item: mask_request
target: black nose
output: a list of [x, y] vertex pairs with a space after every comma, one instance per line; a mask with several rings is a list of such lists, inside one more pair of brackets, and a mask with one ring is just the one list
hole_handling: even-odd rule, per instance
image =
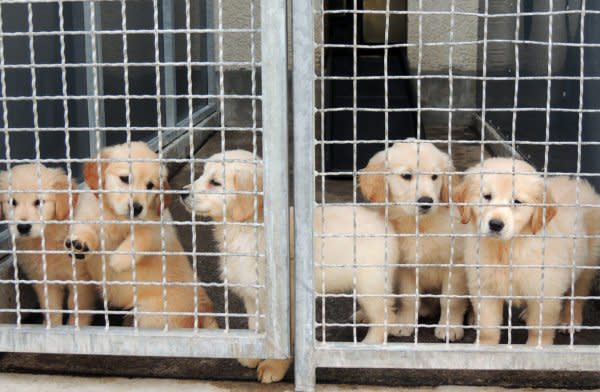
[[182, 200], [186, 200], [190, 195], [189, 191], [187, 192], [180, 195], [180, 196]]
[[500, 232], [503, 228], [504, 227], [504, 223], [500, 220], [496, 219], [493, 219], [489, 221], [489, 227], [492, 232], [496, 232], [496, 233]]
[[419, 208], [424, 211], [425, 211], [429, 210], [432, 206], [433, 200], [431, 197], [422, 197], [417, 200], [417, 201], [419, 204]]
[[134, 216], [138, 216], [142, 211], [143, 210], [143, 206], [138, 203], [133, 203], [133, 210]]
[[17, 224], [17, 229], [20, 234], [28, 234], [31, 230], [31, 224]]

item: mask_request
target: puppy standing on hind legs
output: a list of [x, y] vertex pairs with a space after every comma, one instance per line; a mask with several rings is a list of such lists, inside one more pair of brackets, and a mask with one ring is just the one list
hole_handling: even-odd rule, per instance
[[[134, 262], [136, 281], [129, 284], [107, 285], [106, 292], [108, 302], [114, 306], [127, 309], [137, 306], [139, 326], [145, 328], [164, 328], [166, 323], [169, 328], [192, 328], [195, 322], [193, 314], [196, 310], [201, 313], [212, 313], [212, 303], [202, 287], [193, 288], [191, 284], [195, 280], [192, 269], [178, 238], [168, 209], [169, 195], [163, 194], [162, 201], [158, 189], [168, 189], [167, 171], [158, 160], [157, 154], [141, 142], [111, 146], [101, 151], [100, 157], [103, 161], [98, 165], [95, 161], [86, 162], [84, 166], [85, 180], [91, 191], [82, 195], [77, 210], [76, 221], [81, 222], [73, 225], [65, 244], [79, 259], [84, 259], [91, 276], [97, 281], [103, 280], [103, 260], [100, 254], [89, 255], [90, 251], [112, 251], [106, 271], [107, 282], [132, 282], [134, 277], [132, 266]], [[217, 328], [216, 320], [210, 315], [200, 315], [197, 326], [207, 328]], [[134, 303], [133, 287], [137, 282], [152, 283], [137, 286], [138, 302]], [[163, 281], [166, 281], [166, 309], [163, 300]], [[198, 296], [198, 308], [194, 308], [194, 291]], [[165, 312], [190, 313], [185, 315], [164, 314]], [[102, 234], [104, 241], [104, 250], [100, 248]], [[163, 258], [166, 265], [166, 274], [163, 274]], [[104, 223], [100, 220], [117, 222]]]
[[[363, 342], [368, 343], [380, 343], [384, 342], [385, 322], [391, 324], [395, 322], [392, 299], [385, 299], [386, 294], [392, 294], [394, 273], [390, 270], [386, 285], [386, 269], [381, 267], [387, 262], [391, 269], [400, 257], [396, 238], [385, 238], [385, 223], [376, 209], [349, 207], [319, 207], [315, 210], [314, 227], [315, 234], [328, 234], [324, 236], [315, 235], [314, 261], [332, 265], [324, 268], [315, 264], [315, 289], [320, 291], [323, 286], [327, 293], [347, 292], [353, 289], [353, 266], [356, 274], [358, 301], [368, 321], [374, 323]], [[188, 187], [193, 195], [183, 195], [183, 204], [190, 212], [210, 218], [217, 222], [213, 231], [220, 251], [224, 253], [265, 253], [264, 228], [249, 224], [263, 223], [263, 203], [261, 194], [251, 194], [262, 189], [262, 165], [253, 163], [254, 157], [252, 153], [240, 150], [234, 150], [212, 156], [198, 179]], [[256, 314], [256, 290], [251, 285], [264, 284], [266, 275], [264, 257], [226, 255], [220, 259], [223, 270], [227, 258], [227, 273], [222, 272], [223, 278], [236, 285], [231, 289], [241, 297], [249, 314]], [[278, 381], [283, 378], [290, 364], [289, 360], [240, 359], [241, 365], [258, 368], [258, 379], [264, 383]], [[264, 331], [264, 321], [250, 317], [249, 328]], [[264, 313], [265, 299], [263, 294], [258, 295], [258, 314]], [[332, 266], [336, 264], [345, 264], [340, 269]], [[356, 218], [356, 233], [352, 232]], [[353, 240], [356, 246], [356, 255], [353, 251]], [[227, 223], [218, 224], [226, 219]], [[355, 233], [360, 235], [353, 239]], [[385, 314], [387, 304], [387, 320]]]
[[[77, 317], [80, 325], [85, 326], [91, 324], [92, 314], [83, 312], [76, 316], [73, 312], [77, 308], [84, 311], [90, 311], [94, 309], [96, 297], [93, 285], [84, 283], [90, 279], [84, 264], [76, 263], [74, 275], [72, 259], [67, 253], [45, 253], [63, 250], [63, 241], [68, 229], [66, 223], [47, 223], [47, 221], [63, 221], [69, 219], [74, 206], [77, 201], [77, 193], [71, 193], [72, 206], [69, 202], [69, 193], [76, 188], [61, 168], [48, 168], [40, 164], [26, 164], [13, 167], [10, 173], [0, 171], [0, 219], [3, 210], [8, 220], [13, 221], [8, 225], [15, 238], [17, 249], [21, 251], [35, 251], [31, 253], [20, 253], [16, 254], [18, 266], [26, 273], [29, 280], [42, 281], [44, 277], [44, 261], [46, 265], [46, 278], [50, 280], [71, 281], [75, 277], [78, 283], [72, 284], [44, 283], [34, 283], [33, 287], [41, 309], [45, 310], [45, 324], [62, 325], [63, 318], [62, 311], [65, 290], [68, 290], [69, 325], [74, 325]], [[77, 291], [77, 305], [75, 301], [75, 287]], [[8, 194], [10, 180], [11, 195]]]

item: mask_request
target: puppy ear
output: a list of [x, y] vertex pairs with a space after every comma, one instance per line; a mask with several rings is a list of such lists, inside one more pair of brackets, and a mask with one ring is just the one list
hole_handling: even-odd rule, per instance
[[[94, 160], [90, 161], [86, 161], [83, 166], [83, 171], [84, 179], [89, 188], [93, 190], [98, 190], [101, 184], [100, 180], [100, 176], [102, 177], [104, 176], [106, 170], [107, 162], [100, 162], [100, 175], [98, 171], [98, 162]], [[100, 152], [99, 159], [106, 159], [110, 157], [110, 149], [105, 149]], [[104, 184], [104, 181], [101, 182]]]
[[[462, 182], [455, 185], [453, 183], [453, 189], [452, 198], [455, 203], [465, 203], [467, 199], [469, 189], [468, 176]], [[471, 207], [467, 205], [457, 205], [457, 208], [461, 216], [461, 223], [466, 224], [471, 220], [471, 213], [472, 215]]]
[[[67, 192], [62, 192], [54, 193], [55, 197], [55, 218], [58, 220], [63, 220], [68, 219], [71, 211], [74, 210], [77, 204], [78, 194], [71, 191], [76, 188], [76, 185], [71, 181], [69, 181], [67, 176], [62, 169], [50, 169], [54, 177], [51, 187], [54, 190], [64, 190]], [[69, 203], [69, 193], [71, 193], [71, 203]]]
[[[255, 212], [254, 205], [254, 197], [258, 198], [257, 202], [258, 214], [262, 209], [262, 196], [256, 196], [249, 194], [237, 194], [229, 203], [228, 210], [232, 221], [241, 222], [252, 218]], [[233, 191], [240, 191], [251, 192], [255, 190], [260, 191], [263, 187], [262, 170], [257, 167], [256, 179], [257, 181], [255, 189], [254, 184], [254, 173], [250, 170], [235, 170], [233, 177]]]
[[[161, 210], [160, 196], [158, 194], [156, 198], [157, 209], [156, 213], [160, 216], [163, 210], [168, 208], [170, 204], [172, 199], [172, 195], [168, 193], [164, 193], [163, 196], [163, 209]], [[169, 182], [167, 180], [163, 180], [162, 189], [167, 191], [171, 189]]]
[[555, 202], [549, 190], [546, 190], [546, 206], [535, 206], [530, 222], [532, 233], [535, 234], [541, 230], [544, 224], [544, 209], [545, 211], [545, 224], [547, 225], [555, 216], [557, 212], [557, 208], [554, 204]]
[[[440, 203], [449, 203], [450, 189], [449, 181], [450, 175], [446, 173], [442, 175], [442, 185], [440, 193]], [[457, 174], [452, 174], [452, 188], [453, 190], [457, 187], [459, 183]], [[456, 171], [454, 165], [450, 162], [448, 166], [446, 171], [454, 173]]]
[[364, 197], [372, 202], [385, 202], [385, 176], [382, 174], [369, 174], [369, 172], [383, 172], [385, 169], [385, 149], [375, 154], [369, 161], [366, 167], [362, 170], [358, 177], [359, 187]]

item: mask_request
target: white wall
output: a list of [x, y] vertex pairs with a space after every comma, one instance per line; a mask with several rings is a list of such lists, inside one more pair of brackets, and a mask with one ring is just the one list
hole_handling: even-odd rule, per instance
[[[223, 28], [248, 28], [250, 24], [250, 0], [221, 0]], [[422, 19], [422, 43], [432, 43], [449, 42], [451, 19], [450, 15], [423, 15]], [[223, 58], [227, 61], [247, 61], [250, 57], [251, 38], [249, 34], [225, 33], [224, 38]], [[424, 45], [422, 52], [422, 69], [424, 73], [440, 71], [446, 71], [449, 63], [449, 51], [447, 45], [429, 46]], [[478, 21], [476, 16], [454, 15], [454, 42], [476, 41], [478, 32]], [[477, 44], [455, 46], [453, 57], [453, 68], [467, 72], [475, 72], [477, 62]], [[412, 14], [408, 17], [408, 42], [416, 45], [419, 41], [418, 27], [419, 23], [419, 16]], [[423, 11], [450, 11], [450, 1], [432, 0], [422, 0]], [[478, 0], [454, 0], [456, 12], [478, 12]], [[418, 60], [418, 47], [408, 49], [409, 62], [412, 70], [416, 72]], [[418, 11], [418, 0], [408, 0], [408, 10], [412, 12]], [[260, 13], [259, 0], [255, 0], [256, 25], [260, 25]], [[260, 59], [260, 40], [257, 36], [256, 45], [256, 58]], [[215, 26], [217, 26], [217, 12], [215, 8]], [[319, 39], [320, 33], [316, 32], [314, 38]], [[394, 2], [400, 0], [390, 0]]]
[[[419, 44], [419, 20], [421, 20], [422, 28], [422, 44], [423, 42], [421, 70], [426, 73], [446, 71], [449, 65], [449, 45], [426, 46], [427, 43], [445, 43], [450, 42], [451, 15], [430, 15], [424, 14], [420, 17], [411, 13], [408, 19], [408, 44]], [[453, 42], [472, 42], [477, 39], [478, 31], [478, 20], [476, 16], [454, 14], [454, 31]], [[470, 73], [476, 71], [477, 61], [477, 44], [472, 44], [454, 46], [452, 62], [453, 69], [460, 70]], [[451, 8], [451, 1], [429, 0], [422, 0], [423, 12], [439, 11], [449, 12]], [[454, 0], [455, 12], [478, 12], [478, 0]], [[412, 71], [416, 72], [418, 64], [418, 47], [410, 47], [408, 51], [409, 62]], [[419, 11], [417, 0], [408, 1], [408, 10], [412, 12]]]
[[[256, 28], [260, 27], [260, 0], [221, 0], [222, 11], [221, 15], [222, 21], [222, 27], [225, 29], [233, 29], [238, 28], [249, 29], [252, 22], [252, 14], [254, 14], [254, 23]], [[251, 61], [252, 36], [250, 33], [239, 33], [227, 32], [223, 34], [223, 61]], [[254, 57], [256, 61], [260, 61], [260, 34], [255, 34], [254, 39]], [[214, 27], [218, 29], [219, 17], [218, 6], [220, 2], [213, 0], [215, 8], [214, 13], [215, 17], [214, 22]], [[218, 51], [215, 55], [215, 60], [219, 59]], [[251, 12], [252, 6], [254, 2], [254, 13]], [[230, 68], [241, 68], [235, 65]], [[218, 50], [218, 44], [214, 47]]]

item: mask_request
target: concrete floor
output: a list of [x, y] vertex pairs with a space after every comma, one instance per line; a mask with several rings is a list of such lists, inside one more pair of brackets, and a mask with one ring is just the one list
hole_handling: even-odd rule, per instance
[[[255, 371], [241, 367], [234, 359], [205, 359], [171, 358], [167, 360], [156, 358], [65, 356], [42, 354], [21, 354], [5, 353], [0, 356], [0, 370], [31, 373], [72, 374], [105, 376], [112, 375], [131, 377], [147, 376], [214, 380], [255, 381]], [[317, 373], [319, 382], [340, 384], [344, 383], [395, 386], [417, 385], [430, 386], [447, 384], [456, 385], [480, 385], [564, 387], [591, 387], [600, 386], [600, 375], [587, 373], [549, 372], [487, 372], [372, 369], [358, 372], [350, 369], [319, 369]], [[473, 140], [473, 144], [458, 144], [452, 146], [453, 158], [459, 171], [479, 161], [482, 152], [478, 140], [478, 135], [467, 128], [453, 131], [453, 140]], [[349, 322], [352, 312], [352, 300], [338, 299], [325, 302], [327, 322]], [[350, 201], [352, 193], [352, 181], [336, 179], [327, 179], [325, 201]], [[212, 282], [219, 281], [218, 270], [218, 260], [214, 257], [202, 257], [198, 259], [199, 274], [202, 281]], [[252, 150], [252, 136], [247, 132], [227, 131], [225, 143], [226, 149], [240, 148]], [[198, 252], [216, 251], [210, 227], [196, 226], [196, 248]], [[221, 134], [217, 133], [195, 153], [198, 158], [206, 158], [221, 150]], [[352, 341], [353, 329], [328, 327], [324, 333], [328, 341]], [[600, 325], [600, 301], [588, 301], [586, 308], [586, 325]], [[171, 188], [178, 189], [190, 183], [190, 167], [184, 166], [171, 180]], [[207, 291], [214, 303], [217, 312], [224, 311], [224, 293], [221, 287], [209, 287]], [[600, 332], [587, 330], [576, 335], [576, 344], [599, 344]], [[191, 251], [192, 227], [179, 227], [179, 232], [183, 245]], [[189, 214], [176, 202], [171, 207], [172, 214], [176, 220], [189, 220]], [[229, 295], [229, 311], [233, 313], [243, 313], [243, 307], [236, 295]], [[419, 340], [425, 342], [436, 342], [432, 328], [420, 328]], [[427, 131], [428, 138], [447, 139], [446, 129]], [[229, 318], [231, 328], [246, 328], [246, 320], [242, 318]], [[524, 331], [516, 331], [513, 336], [514, 343], [523, 343], [526, 337]], [[468, 329], [463, 342], [473, 342], [474, 331]], [[195, 168], [196, 177], [200, 174], [203, 165], [199, 162]], [[568, 337], [558, 337], [558, 344], [568, 343]], [[185, 390], [187, 384], [177, 382], [178, 389]], [[317, 183], [317, 200], [321, 200], [320, 185]], [[318, 303], [317, 317], [320, 318], [322, 304]], [[259, 137], [256, 144], [257, 151], [262, 151]], [[359, 340], [365, 332], [358, 328], [357, 333]], [[515, 317], [512, 325], [523, 325]], [[291, 370], [284, 380], [292, 381]], [[317, 336], [322, 337], [323, 331], [318, 329]], [[225, 320], [220, 318], [219, 323], [222, 328]], [[424, 323], [436, 322], [433, 320], [420, 320]], [[413, 341], [408, 338], [393, 341]], [[283, 384], [279, 390], [286, 390]], [[482, 153], [487, 157], [488, 151]]]
[[[0, 383], [5, 390], [19, 392], [104, 392], [108, 390], [116, 392], [161, 392], [173, 390], [180, 392], [280, 392], [289, 392], [294, 391], [293, 385], [284, 383], [268, 385], [263, 385], [252, 383], [228, 382], [213, 382], [186, 380], [164, 379], [165, 380], [149, 379], [115, 378], [110, 377], [102, 378], [92, 378], [61, 376], [45, 376], [24, 374], [20, 375], [6, 375], [0, 375]], [[503, 392], [508, 390], [497, 387], [465, 387], [445, 386], [430, 388], [397, 388], [342, 384], [340, 385], [317, 385], [316, 392], [343, 392], [350, 391], [373, 392], [385, 392], [389, 391], [402, 392]], [[533, 392], [533, 389], [511, 389], [510, 392]], [[549, 391], [569, 391], [564, 389], [545, 389]]]

